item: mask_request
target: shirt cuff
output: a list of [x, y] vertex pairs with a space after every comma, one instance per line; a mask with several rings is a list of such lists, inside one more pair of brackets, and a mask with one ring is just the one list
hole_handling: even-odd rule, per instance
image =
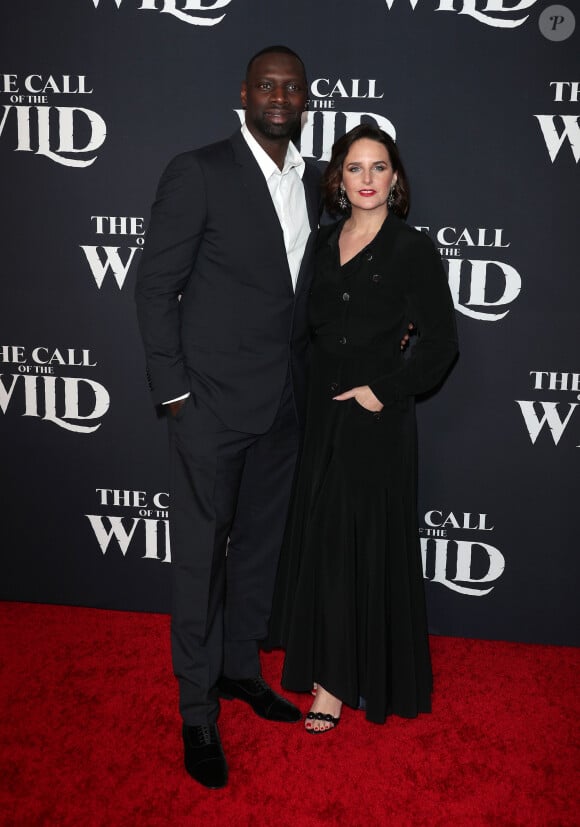
[[191, 393], [187, 393], [179, 397], [169, 400], [163, 402], [162, 404], [165, 405], [171, 404], [171, 403], [183, 400], [189, 397]]

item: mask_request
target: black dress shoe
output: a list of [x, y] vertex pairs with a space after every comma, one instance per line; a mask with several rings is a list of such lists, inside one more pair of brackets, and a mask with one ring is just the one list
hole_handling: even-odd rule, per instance
[[301, 718], [301, 714], [298, 708], [272, 690], [261, 677], [249, 679], [232, 679], [222, 676], [219, 680], [217, 686], [221, 697], [227, 699], [235, 698], [247, 702], [259, 716], [271, 721], [286, 722], [298, 722]]
[[216, 789], [224, 787], [227, 783], [228, 777], [228, 769], [216, 723], [205, 725], [183, 726], [184, 757], [185, 767], [190, 776], [209, 789]]

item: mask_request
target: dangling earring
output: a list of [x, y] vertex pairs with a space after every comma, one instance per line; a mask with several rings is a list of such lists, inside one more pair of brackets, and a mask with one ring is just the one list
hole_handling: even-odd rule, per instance
[[341, 183], [339, 188], [338, 203], [341, 210], [345, 211], [349, 208], [350, 203], [346, 195], [345, 187], [343, 183]]
[[395, 202], [395, 192], [396, 184], [393, 184], [393, 185], [390, 190], [389, 193], [387, 200], [387, 204], [389, 208], [392, 208]]

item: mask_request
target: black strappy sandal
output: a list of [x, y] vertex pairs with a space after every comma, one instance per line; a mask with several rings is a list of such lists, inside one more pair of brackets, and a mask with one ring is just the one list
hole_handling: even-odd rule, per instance
[[320, 730], [305, 728], [305, 731], [311, 734], [323, 734], [331, 731], [338, 726], [340, 719], [339, 717], [335, 717], [331, 715], [320, 712], [308, 712], [306, 715], [306, 720], [312, 720], [328, 722], [333, 724], [333, 726]]

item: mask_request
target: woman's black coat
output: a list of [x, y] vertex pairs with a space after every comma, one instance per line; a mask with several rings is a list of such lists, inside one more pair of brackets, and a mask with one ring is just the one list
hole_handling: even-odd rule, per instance
[[[310, 319], [313, 341], [313, 354], [310, 402], [311, 415], [317, 420], [333, 397], [356, 386], [368, 385], [385, 407], [378, 417], [353, 401], [332, 403], [350, 406], [337, 448], [345, 463], [345, 471], [357, 477], [411, 482], [408, 471], [416, 484], [414, 459], [416, 450], [414, 396], [431, 390], [442, 381], [458, 352], [454, 308], [441, 259], [431, 240], [390, 213], [377, 236], [359, 257], [357, 266], [340, 267], [338, 241], [343, 222], [320, 228], [315, 259], [315, 275], [310, 298]], [[410, 321], [418, 331], [417, 339], [407, 357], [401, 353], [400, 342]]]

